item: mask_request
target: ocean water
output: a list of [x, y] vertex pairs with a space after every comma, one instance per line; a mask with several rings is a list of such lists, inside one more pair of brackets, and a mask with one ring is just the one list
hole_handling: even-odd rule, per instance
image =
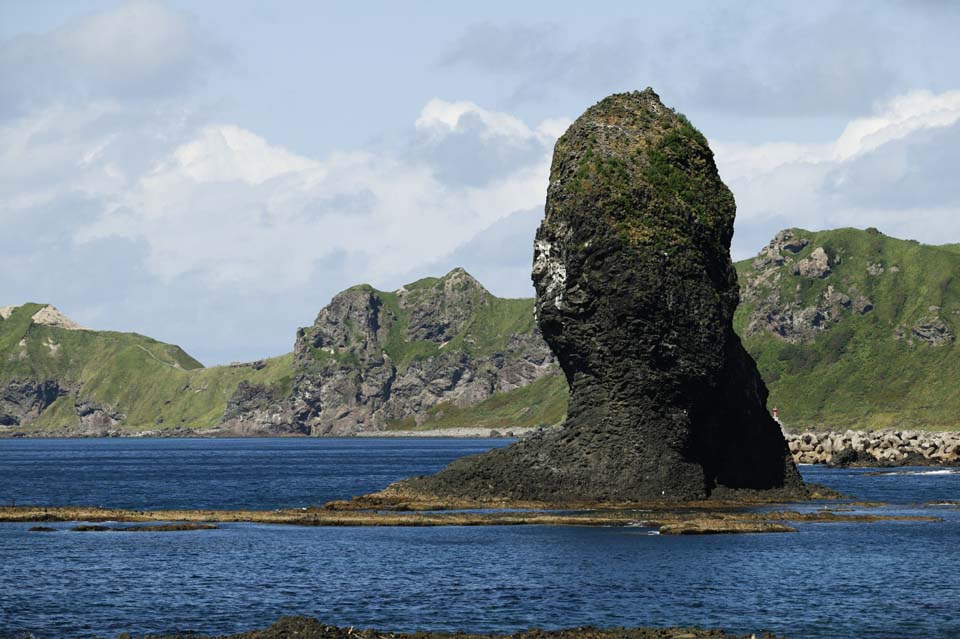
[[[940, 516], [943, 522], [882, 522], [870, 524], [800, 524], [797, 534], [668, 537], [643, 528], [540, 527], [328, 528], [222, 524], [220, 530], [168, 533], [79, 533], [65, 531], [73, 524], [54, 524], [62, 533], [29, 533], [30, 524], [0, 524], [0, 637], [74, 638], [169, 632], [229, 633], [261, 627], [286, 614], [307, 614], [333, 624], [406, 631], [424, 629], [507, 632], [532, 627], [647, 625], [698, 625], [745, 633], [764, 629], [795, 638], [960, 638], [960, 508], [923, 504], [960, 499], [960, 473], [917, 467], [879, 475], [867, 470], [836, 470], [802, 466], [804, 476], [861, 499], [889, 502], [883, 512]], [[398, 478], [435, 471], [456, 457], [509, 443], [505, 440], [366, 440], [260, 439], [252, 440], [0, 440], [0, 504], [89, 504], [133, 508], [273, 508], [310, 505], [380, 488]]]

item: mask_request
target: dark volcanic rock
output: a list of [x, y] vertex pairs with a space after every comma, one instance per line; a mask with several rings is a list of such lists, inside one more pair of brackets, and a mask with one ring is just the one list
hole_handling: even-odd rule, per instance
[[56, 380], [27, 380], [13, 380], [0, 387], [0, 426], [15, 426], [27, 423], [39, 415], [59, 397], [66, 392]]
[[555, 501], [671, 499], [688, 500], [763, 492], [770, 496], [801, 496], [806, 493], [779, 428], [766, 410], [767, 391], [754, 363], [733, 331], [732, 319], [738, 300], [737, 277], [729, 255], [735, 212], [734, 197], [719, 178], [707, 141], [684, 117], [664, 106], [652, 90], [609, 96], [582, 115], [556, 143], [544, 220], [536, 236], [533, 269], [539, 327], [562, 367], [570, 387], [569, 419], [561, 429], [524, 440], [507, 448], [460, 460], [435, 476], [404, 481], [398, 488], [437, 496], [482, 497]]
[[[236, 634], [220, 639], [437, 639], [679, 639], [735, 639], [722, 631], [693, 628], [626, 628], [600, 629], [589, 627], [549, 631], [533, 629], [515, 633], [511, 635], [491, 635], [433, 632], [396, 633], [372, 629], [362, 629], [329, 626], [315, 619], [303, 617], [283, 617], [269, 628]], [[164, 637], [149, 636], [144, 639], [204, 639], [195, 634]], [[763, 639], [776, 639], [772, 634], [764, 633], [760, 635], [753, 634], [749, 637]], [[130, 639], [130, 635], [123, 633], [117, 639]]]

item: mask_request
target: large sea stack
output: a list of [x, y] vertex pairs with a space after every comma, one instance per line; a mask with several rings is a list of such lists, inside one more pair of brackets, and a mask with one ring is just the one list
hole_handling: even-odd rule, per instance
[[570, 388], [569, 416], [563, 427], [488, 453], [456, 461], [437, 475], [404, 481], [396, 488], [439, 497], [498, 498], [555, 502], [589, 501], [686, 500], [745, 496], [796, 497], [806, 493], [777, 423], [767, 414], [767, 389], [731, 325], [738, 300], [737, 276], [729, 255], [735, 212], [734, 196], [720, 179], [706, 138], [683, 116], [664, 106], [652, 89], [610, 96], [587, 110], [556, 143], [544, 219], [535, 238], [533, 276], [538, 324], [547, 342], [557, 356]]

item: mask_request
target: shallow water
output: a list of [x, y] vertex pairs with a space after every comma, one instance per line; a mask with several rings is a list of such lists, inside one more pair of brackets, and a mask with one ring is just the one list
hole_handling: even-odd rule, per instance
[[[867, 470], [835, 470], [803, 466], [804, 476], [865, 500], [891, 502], [885, 512], [937, 514], [943, 523], [800, 524], [798, 534], [667, 537], [642, 528], [531, 527], [373, 528], [313, 528], [224, 523], [219, 530], [169, 533], [28, 533], [29, 523], [0, 525], [0, 636], [111, 637], [122, 631], [226, 633], [264, 626], [283, 614], [309, 614], [330, 623], [400, 630], [424, 629], [510, 631], [535, 626], [696, 625], [745, 632], [767, 629], [796, 638], [960, 637], [960, 509], [954, 506], [922, 507], [922, 502], [960, 499], [960, 474], [924, 474], [934, 469], [908, 469], [915, 474], [876, 475]], [[509, 442], [505, 440], [12, 440], [0, 441], [0, 502], [97, 505], [134, 508], [155, 507], [268, 508], [307, 505], [377, 489], [402, 476], [431, 472], [459, 456]]]

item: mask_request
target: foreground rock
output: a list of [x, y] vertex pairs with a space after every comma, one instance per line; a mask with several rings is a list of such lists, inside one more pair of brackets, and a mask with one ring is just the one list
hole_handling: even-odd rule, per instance
[[536, 308], [540, 329], [560, 363], [570, 387], [569, 418], [560, 430], [528, 438], [507, 448], [460, 460], [435, 476], [402, 481], [401, 490], [445, 497], [484, 496], [550, 501], [683, 500], [764, 493], [790, 498], [806, 494], [779, 428], [766, 411], [767, 392], [754, 363], [733, 331], [732, 318], [738, 302], [737, 276], [728, 254], [735, 213], [734, 197], [720, 180], [707, 141], [687, 120], [662, 104], [653, 90], [609, 96], [582, 115], [556, 143], [544, 219], [535, 240], [533, 278], [537, 292]]
[[[386, 632], [372, 629], [360, 630], [326, 625], [315, 619], [303, 617], [285, 617], [266, 629], [232, 635], [220, 639], [287, 639], [295, 637], [299, 639], [732, 639], [736, 636], [717, 630], [705, 630], [693, 628], [627, 628], [599, 629], [588, 627], [555, 631], [533, 629], [508, 635], [483, 635], [460, 633], [419, 632], [411, 634]], [[163, 637], [154, 636], [148, 639], [176, 639], [180, 637], [195, 639], [204, 639], [200, 636], [192, 634]], [[775, 639], [774, 635], [765, 633], [743, 636], [755, 639]], [[130, 635], [123, 634], [117, 639], [131, 639]]]
[[885, 431], [809, 432], [787, 434], [788, 445], [796, 463], [827, 464], [838, 466], [879, 467], [894, 466], [929, 466], [934, 465], [955, 466], [960, 465], [960, 433], [953, 432]]
[[[869, 523], [883, 521], [941, 521], [938, 517], [889, 515], [881, 513], [853, 513], [822, 509], [809, 512], [786, 510], [756, 512], [744, 510], [742, 502], [688, 502], [677, 508], [665, 501], [617, 505], [604, 509], [537, 510], [541, 505], [530, 503], [519, 504], [524, 510], [448, 511], [390, 510], [390, 505], [381, 510], [358, 509], [355, 502], [333, 502], [321, 508], [255, 511], [203, 510], [172, 510], [138, 511], [89, 507], [0, 507], [0, 522], [88, 522], [70, 529], [79, 532], [167, 532], [216, 529], [213, 523], [249, 523], [322, 527], [367, 526], [378, 527], [499, 526], [535, 525], [572, 526], [625, 526], [650, 528], [665, 534], [708, 534], [793, 532], [788, 522], [819, 523]], [[177, 522], [142, 526], [99, 525], [91, 522]], [[464, 503], [461, 507], [477, 509], [477, 504]], [[48, 532], [54, 530], [44, 526], [36, 532]], [[860, 504], [865, 508], [883, 504]]]

